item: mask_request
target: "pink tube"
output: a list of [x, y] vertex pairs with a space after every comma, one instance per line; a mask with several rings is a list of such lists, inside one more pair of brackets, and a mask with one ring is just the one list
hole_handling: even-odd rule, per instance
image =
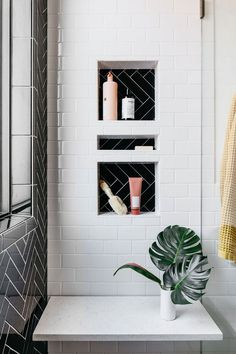
[[140, 213], [140, 202], [141, 198], [142, 180], [143, 180], [142, 177], [130, 177], [129, 180], [130, 194], [131, 212], [132, 215], [139, 215]]

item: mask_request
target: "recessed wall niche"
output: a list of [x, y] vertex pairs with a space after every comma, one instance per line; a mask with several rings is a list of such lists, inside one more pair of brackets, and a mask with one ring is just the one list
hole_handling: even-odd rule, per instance
[[137, 148], [143, 147], [147, 148], [148, 147], [153, 148], [154, 151], [156, 149], [157, 141], [156, 143], [157, 138], [156, 136], [146, 135], [147, 136], [137, 135], [133, 136], [115, 135], [105, 135], [103, 136], [98, 136], [98, 140], [97, 144], [98, 146], [98, 150], [121, 150], [119, 151], [128, 150], [134, 150]]
[[107, 75], [109, 71], [112, 72], [114, 80], [118, 83], [118, 120], [121, 120], [122, 99], [126, 96], [127, 88], [132, 97], [135, 98], [135, 120], [141, 120], [145, 121], [156, 120], [157, 87], [156, 83], [157, 77], [156, 73], [157, 71], [157, 61], [98, 61], [98, 119], [103, 120], [103, 84], [107, 79]]
[[112, 190], [113, 194], [119, 196], [127, 206], [130, 213], [130, 198], [129, 181], [129, 177], [143, 177], [141, 200], [141, 213], [155, 212], [156, 210], [155, 199], [156, 201], [156, 172], [157, 164], [153, 162], [98, 162], [98, 210], [99, 214], [113, 212], [108, 202], [108, 198], [99, 186], [99, 180], [101, 179], [105, 181], [109, 186]]

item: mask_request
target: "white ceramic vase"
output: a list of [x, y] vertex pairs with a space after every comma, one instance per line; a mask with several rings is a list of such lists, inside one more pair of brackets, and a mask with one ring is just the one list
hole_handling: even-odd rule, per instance
[[161, 289], [160, 304], [160, 315], [163, 320], [170, 321], [174, 320], [176, 317], [176, 307], [171, 298], [171, 291], [169, 290], [165, 290]]

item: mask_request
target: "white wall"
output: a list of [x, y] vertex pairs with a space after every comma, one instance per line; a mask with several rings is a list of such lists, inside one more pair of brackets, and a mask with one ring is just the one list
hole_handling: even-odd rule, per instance
[[[207, 0], [209, 14], [203, 22], [203, 88], [203, 167], [202, 171], [203, 179], [202, 205], [203, 217], [202, 223], [203, 231], [203, 242], [209, 246], [209, 257], [215, 269], [210, 281], [208, 295], [236, 295], [235, 289], [236, 271], [230, 263], [220, 259], [217, 255], [218, 228], [220, 221], [220, 202], [219, 193], [220, 165], [228, 114], [230, 108], [232, 97], [235, 93], [236, 87], [234, 88], [233, 82], [235, 67], [229, 63], [234, 63], [236, 52], [233, 45], [230, 46], [231, 31], [233, 30], [233, 25], [236, 26], [232, 19], [232, 15], [236, 6], [235, 2], [231, 0], [224, 2]], [[215, 9], [211, 6], [215, 2]], [[227, 22], [227, 26], [223, 25]]]
[[[200, 233], [201, 209], [200, 196], [201, 168], [201, 22], [199, 18], [198, 1], [192, 0], [60, 0], [49, 0], [49, 66], [49, 95], [48, 118], [49, 128], [48, 157], [49, 206], [48, 281], [49, 295], [144, 295], [156, 295], [160, 292], [156, 286], [130, 271], [122, 272], [115, 278], [111, 277], [115, 268], [127, 261], [135, 261], [155, 271], [149, 259], [147, 249], [159, 231], [169, 224], [178, 224], [190, 226]], [[152, 133], [160, 131], [160, 150], [155, 159], [159, 159], [159, 171], [160, 179], [157, 186], [160, 203], [157, 215], [135, 217], [103, 216], [97, 214], [97, 183], [96, 164], [102, 156], [96, 150], [96, 135], [111, 132], [117, 134]], [[97, 60], [159, 60], [158, 73], [160, 98], [157, 102], [159, 115], [155, 122], [123, 122], [122, 130], [119, 124], [97, 122]], [[50, 353], [101, 352], [130, 352], [164, 353], [168, 352], [199, 353], [199, 343], [99, 343], [51, 343], [49, 347]], [[117, 158], [124, 159], [124, 154], [119, 154]], [[208, 251], [209, 242], [205, 242]]]
[[202, 231], [203, 243], [208, 247], [209, 259], [214, 268], [212, 276], [210, 280], [207, 293], [209, 297], [204, 299], [204, 303], [223, 331], [224, 335], [224, 340], [220, 343], [203, 343], [203, 353], [220, 354], [235, 353], [236, 343], [236, 328], [234, 319], [236, 314], [235, 302], [236, 288], [236, 270], [235, 265], [219, 258], [217, 254], [218, 233], [218, 229], [220, 222], [220, 205], [219, 190], [220, 164], [225, 134], [228, 112], [230, 108], [231, 100], [236, 91], [236, 68], [235, 64], [236, 58], [236, 50], [234, 44], [234, 35], [236, 28], [235, 13], [236, 15], [236, 4], [234, 0], [228, 0], [224, 1], [216, 0], [207, 0], [207, 16], [203, 23], [203, 143], [203, 187], [202, 212], [203, 210]]
[[[216, 47], [215, 45], [216, 57], [216, 86], [216, 142], [217, 140], [216, 148], [217, 160], [220, 160], [221, 154], [223, 148], [224, 134], [221, 133], [225, 131], [226, 119], [230, 105], [232, 96], [235, 94], [236, 90], [235, 76], [236, 70], [236, 65], [235, 61], [236, 57], [236, 50], [234, 44], [235, 39], [234, 35], [236, 27], [235, 15], [236, 5], [234, 1], [230, 0], [224, 1], [224, 5], [218, 0], [215, 1], [215, 16], [216, 20], [215, 25], [216, 32], [215, 33], [215, 39]], [[226, 22], [228, 26], [225, 26]]]

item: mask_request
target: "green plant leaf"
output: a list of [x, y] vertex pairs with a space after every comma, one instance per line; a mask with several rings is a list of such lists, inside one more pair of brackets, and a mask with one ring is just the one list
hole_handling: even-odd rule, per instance
[[163, 276], [163, 282], [165, 288], [170, 288], [173, 290], [171, 296], [172, 300], [174, 304], [187, 304], [191, 303], [200, 299], [202, 295], [210, 276], [211, 269], [202, 270], [203, 266], [208, 264], [207, 257], [200, 255], [195, 255], [191, 257], [185, 257], [169, 267]]
[[151, 280], [160, 284], [161, 286], [161, 280], [153, 274], [141, 266], [135, 263], [128, 263], [118, 268], [113, 275], [114, 276], [116, 275], [118, 271], [122, 269], [126, 269], [128, 268], [133, 270], [147, 278]]
[[192, 230], [188, 228], [183, 227], [176, 225], [166, 227], [163, 231], [159, 233], [157, 237], [157, 241], [153, 243], [149, 251], [150, 256], [152, 261], [158, 269], [163, 271], [167, 270], [169, 266], [177, 262], [181, 259], [186, 256], [192, 256], [196, 254], [202, 254], [202, 250], [201, 241], [198, 235]]

